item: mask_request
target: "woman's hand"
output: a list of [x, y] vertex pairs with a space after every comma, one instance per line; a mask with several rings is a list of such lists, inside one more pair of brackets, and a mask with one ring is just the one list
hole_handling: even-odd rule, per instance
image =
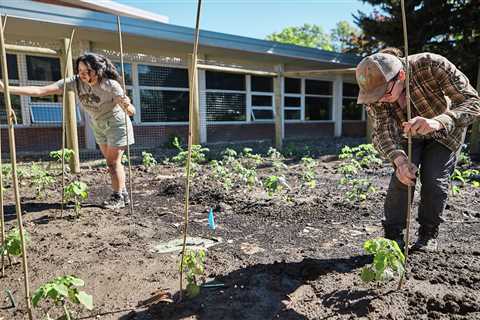
[[129, 116], [133, 116], [136, 112], [135, 108], [131, 103], [131, 101], [129, 97], [127, 96], [117, 97], [117, 102], [127, 114]]

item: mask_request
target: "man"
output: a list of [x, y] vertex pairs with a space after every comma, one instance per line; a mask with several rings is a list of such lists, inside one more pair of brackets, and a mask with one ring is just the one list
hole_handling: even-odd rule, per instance
[[[456, 162], [456, 155], [464, 140], [467, 127], [480, 115], [480, 98], [465, 76], [452, 63], [442, 56], [431, 53], [423, 53], [409, 56], [410, 76], [410, 92], [412, 116], [411, 120], [407, 122], [406, 97], [406, 77], [405, 58], [401, 58], [398, 49], [388, 49], [364, 58], [356, 68], [356, 76], [360, 89], [357, 103], [364, 104], [373, 123], [373, 144], [380, 154], [391, 162], [395, 169], [390, 182], [384, 206], [384, 216], [383, 225], [386, 238], [396, 240], [400, 246], [404, 247], [403, 232], [406, 226], [406, 217], [408, 193], [408, 185], [412, 186], [413, 193], [419, 167], [421, 187], [418, 220], [420, 227], [417, 241], [413, 248], [418, 250], [433, 251], [438, 249], [437, 236], [447, 199], [450, 179]], [[408, 132], [412, 135], [412, 162], [409, 161], [406, 153]]]

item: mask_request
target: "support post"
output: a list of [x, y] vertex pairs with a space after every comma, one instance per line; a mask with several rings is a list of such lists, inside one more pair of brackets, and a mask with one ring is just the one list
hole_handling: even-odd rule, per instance
[[[71, 172], [75, 173], [79, 173], [80, 171], [79, 148], [78, 141], [77, 124], [76, 113], [75, 94], [73, 90], [67, 89], [65, 100], [65, 104], [64, 109], [66, 122], [67, 148], [68, 148], [74, 151], [74, 156], [70, 160], [70, 166]], [[63, 74], [64, 78], [67, 78], [73, 75], [73, 70], [72, 53], [68, 51], [70, 39], [64, 37], [63, 42], [64, 46], [62, 56], [63, 61], [66, 61], [66, 74]]]
[[189, 87], [192, 104], [191, 105], [193, 109], [191, 122], [192, 124], [192, 144], [196, 145], [200, 144], [200, 138], [201, 134], [200, 127], [200, 117], [199, 98], [198, 71], [196, 57], [189, 53], [188, 59], [188, 63], [189, 73], [194, 76], [189, 77]]
[[282, 82], [282, 76], [284, 69], [283, 65], [278, 65], [274, 67], [277, 74], [274, 78], [274, 89], [275, 111], [275, 147], [277, 150], [281, 150], [283, 146], [284, 129], [283, 120], [284, 114], [283, 116], [282, 99], [282, 93], [283, 89]]
[[[480, 153], [480, 120], [477, 120], [477, 121], [473, 123], [471, 131], [470, 142], [470, 153], [472, 154], [476, 154]], [[479, 58], [479, 63], [477, 77], [477, 83], [476, 88], [477, 92], [480, 92], [480, 56]]]

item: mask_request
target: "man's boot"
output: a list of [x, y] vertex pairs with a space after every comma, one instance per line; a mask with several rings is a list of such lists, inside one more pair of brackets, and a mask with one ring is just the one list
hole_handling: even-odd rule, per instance
[[405, 244], [403, 230], [403, 229], [399, 228], [401, 227], [384, 225], [384, 237], [387, 239], [396, 241], [400, 248], [403, 253], [405, 246]]
[[421, 225], [419, 229], [418, 238], [416, 242], [411, 249], [429, 252], [434, 252], [438, 250], [438, 243], [437, 239], [438, 235], [438, 227], [426, 226]]

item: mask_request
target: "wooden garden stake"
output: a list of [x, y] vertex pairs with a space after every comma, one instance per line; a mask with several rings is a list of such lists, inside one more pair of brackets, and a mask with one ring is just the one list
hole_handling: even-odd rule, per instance
[[189, 75], [190, 92], [189, 107], [189, 119], [188, 142], [188, 153], [186, 165], [186, 182], [185, 195], [183, 239], [180, 267], [180, 285], [179, 292], [180, 300], [182, 299], [183, 281], [183, 276], [184, 258], [185, 254], [188, 229], [189, 211], [189, 194], [191, 171], [192, 142], [193, 138], [192, 134], [193, 130], [194, 105], [196, 91], [198, 90], [197, 61], [197, 57], [199, 37], [199, 29], [201, 6], [201, 0], [198, 0], [196, 19], [195, 34], [192, 58], [191, 72]]
[[16, 153], [15, 136], [13, 124], [14, 117], [11, 103], [6, 55], [3, 18], [0, 15], [0, 24], [1, 28], [0, 33], [0, 43], [1, 59], [4, 87], [4, 96], [7, 118], [8, 123], [9, 143], [10, 158], [12, 167], [12, 177], [15, 199], [15, 204], [22, 249], [22, 261], [24, 276], [25, 298], [29, 320], [33, 319], [29, 287], [29, 283], [26, 248], [23, 226], [21, 204], [17, 171], [16, 158]]
[[[131, 164], [130, 149], [128, 129], [128, 115], [125, 110], [125, 117], [124, 117], [127, 139], [126, 137], [127, 147], [127, 155], [128, 167], [129, 195], [130, 199], [129, 206], [130, 214], [133, 215], [133, 202], [132, 171]], [[119, 39], [120, 56], [121, 66], [122, 86], [125, 97], [126, 95], [125, 75], [124, 68], [124, 61], [122, 34], [121, 27], [120, 16], [117, 16], [117, 27]]]
[[64, 82], [63, 86], [62, 107], [63, 107], [62, 112], [62, 167], [62, 192], [61, 213], [62, 217], [64, 212], [65, 196], [65, 147], [66, 141], [65, 143], [66, 129], [66, 111], [67, 105], [66, 107], [67, 81], [67, 71], [69, 61], [68, 60], [71, 56], [71, 48], [75, 31], [75, 29], [73, 29], [71, 34], [69, 43], [67, 51], [65, 55], [64, 68]]
[[[410, 90], [409, 81], [410, 79], [408, 55], [408, 42], [407, 27], [405, 9], [405, 5], [404, 0], [401, 0], [402, 20], [403, 28], [404, 46], [405, 50], [406, 72], [406, 78], [405, 82], [406, 90], [406, 101], [407, 117], [407, 121], [410, 121], [411, 117], [410, 94]], [[412, 194], [412, 186], [408, 185], [408, 189], [406, 221], [405, 246], [404, 251], [405, 261], [404, 266], [406, 274], [409, 249], [410, 229], [411, 212]], [[411, 163], [412, 157], [412, 139], [410, 131], [408, 134], [408, 159]], [[398, 285], [398, 289], [401, 289], [403, 284], [404, 278], [404, 274], [402, 274], [399, 281]]]

